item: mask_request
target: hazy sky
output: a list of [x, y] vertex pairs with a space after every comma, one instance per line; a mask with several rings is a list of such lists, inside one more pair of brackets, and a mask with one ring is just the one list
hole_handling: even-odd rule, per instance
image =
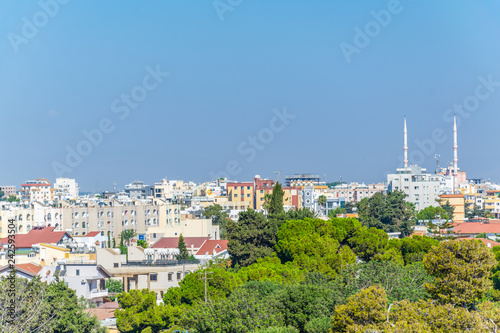
[[439, 153], [443, 165], [452, 160], [452, 113], [459, 112], [459, 166], [471, 176], [499, 181], [500, 148], [500, 3], [496, 1], [275, 1], [253, 0], [187, 1], [30, 1], [4, 0], [0, 2], [0, 184], [18, 186], [26, 180], [43, 177], [54, 180], [58, 175], [77, 179], [83, 191], [111, 189], [114, 181], [120, 187], [138, 178], [151, 184], [164, 178], [203, 181], [222, 174], [243, 181], [255, 176], [274, 177], [274, 172], [326, 174], [328, 180], [376, 182], [386, 180], [386, 174], [401, 166], [403, 115], [408, 118], [410, 162], [435, 170], [434, 154]]

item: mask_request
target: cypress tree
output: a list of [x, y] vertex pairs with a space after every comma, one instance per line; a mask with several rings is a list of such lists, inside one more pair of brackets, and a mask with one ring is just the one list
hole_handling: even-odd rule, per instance
[[269, 215], [279, 214], [284, 213], [283, 201], [284, 193], [284, 192], [281, 185], [278, 181], [274, 187], [272, 192], [271, 199], [269, 206]]
[[179, 260], [185, 260], [189, 259], [189, 255], [186, 244], [185, 244], [183, 235], [181, 234], [179, 238], [178, 246], [179, 252], [179, 254], [177, 258]]

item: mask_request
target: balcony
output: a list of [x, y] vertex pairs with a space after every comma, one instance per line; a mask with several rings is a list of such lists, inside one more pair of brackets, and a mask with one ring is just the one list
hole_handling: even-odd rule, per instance
[[87, 293], [87, 299], [91, 299], [107, 297], [108, 295], [108, 291], [106, 290], [100, 290], [94, 289]]

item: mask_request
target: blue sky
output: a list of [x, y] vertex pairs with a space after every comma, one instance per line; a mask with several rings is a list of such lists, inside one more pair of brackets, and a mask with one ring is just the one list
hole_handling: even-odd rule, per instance
[[[443, 165], [452, 159], [452, 125], [450, 117], [454, 104], [469, 103], [470, 110], [459, 114], [459, 166], [471, 177], [481, 177], [500, 182], [497, 166], [500, 162], [498, 124], [500, 120], [500, 60], [500, 4], [496, 1], [313, 1], [230, 0], [189, 2], [183, 1], [65, 1], [56, 8], [53, 0], [23, 2], [5, 0], [0, 3], [0, 157], [0, 184], [18, 186], [27, 179], [62, 176], [76, 178], [84, 191], [111, 189], [114, 181], [120, 187], [138, 178], [152, 184], [162, 178], [201, 181], [230, 172], [232, 177], [244, 181], [258, 174], [271, 178], [278, 169], [283, 174], [309, 172], [324, 175], [330, 181], [339, 180], [372, 182], [385, 181], [386, 174], [401, 165], [403, 115], [408, 117], [410, 162], [435, 170], [434, 154], [440, 154]], [[139, 101], [129, 106], [121, 98], [134, 92]], [[85, 153], [67, 163], [68, 149]], [[95, 133], [101, 130], [90, 143], [83, 132]], [[345, 46], [357, 49], [346, 57]], [[276, 118], [284, 109], [290, 118]], [[157, 81], [150, 73], [157, 71]], [[438, 130], [439, 140], [432, 136]], [[105, 133], [98, 127], [104, 123]], [[52, 15], [44, 14], [42, 6]]]

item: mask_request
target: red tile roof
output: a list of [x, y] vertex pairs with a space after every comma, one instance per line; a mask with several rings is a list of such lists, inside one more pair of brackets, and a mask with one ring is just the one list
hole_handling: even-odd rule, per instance
[[500, 242], [498, 242], [483, 238], [475, 238], [469, 237], [471, 238], [465, 238], [465, 240], [479, 240], [483, 242], [486, 246], [490, 248], [496, 246], [500, 245]]
[[[17, 234], [15, 237], [15, 242], [14, 244], [15, 248], [32, 248], [34, 244], [44, 243], [53, 244], [58, 244], [64, 236], [65, 234], [71, 238], [71, 236], [64, 231], [54, 231], [55, 227], [37, 227], [32, 229], [26, 234]], [[4, 244], [8, 244], [8, 237], [0, 239], [0, 245]]]
[[[177, 237], [163, 237], [154, 244], [151, 248], [167, 248], [171, 249], [179, 247], [178, 246], [179, 238]], [[188, 250], [190, 249], [193, 244], [193, 248], [200, 248], [206, 240], [209, 240], [209, 237], [186, 237], [185, 236], [184, 241]]]
[[98, 235], [99, 234], [101, 233], [98, 231], [92, 231], [87, 234], [83, 236], [88, 237], [94, 237]]
[[114, 311], [115, 313], [115, 309], [99, 308], [88, 308], [90, 309], [86, 309], [83, 311], [91, 315], [93, 315], [97, 317], [100, 321], [107, 319], [110, 319], [115, 318]]
[[207, 240], [198, 251], [195, 255], [205, 255], [208, 253], [209, 255], [213, 255], [215, 253], [219, 253], [227, 249], [228, 240]]
[[469, 234], [490, 233], [500, 233], [500, 223], [486, 223], [470, 222], [465, 223], [461, 223], [454, 226], [454, 233], [459, 234]]
[[15, 265], [16, 268], [20, 268], [30, 272], [34, 274], [35, 275], [37, 275], [42, 268], [43, 267], [34, 264], [28, 263], [24, 263], [26, 264], [19, 264]]

